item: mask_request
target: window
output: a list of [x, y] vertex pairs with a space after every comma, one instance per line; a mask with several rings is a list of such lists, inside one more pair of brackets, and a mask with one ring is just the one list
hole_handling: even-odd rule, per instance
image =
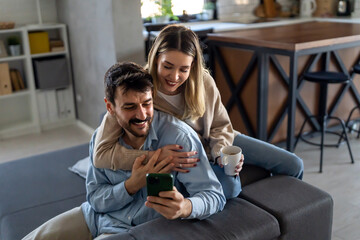
[[[204, 4], [204, 0], [173, 0], [171, 1], [172, 5], [172, 10], [174, 15], [182, 15], [184, 10], [189, 14], [194, 14], [201, 13], [203, 9]], [[161, 15], [161, 11], [159, 9], [159, 4], [156, 3], [160, 3], [164, 0], [141, 0], [142, 5], [141, 6], [141, 12], [142, 18], [152, 17], [156, 15]]]

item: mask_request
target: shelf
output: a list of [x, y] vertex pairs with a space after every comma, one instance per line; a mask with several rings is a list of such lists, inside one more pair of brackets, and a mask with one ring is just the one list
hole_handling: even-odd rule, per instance
[[[26, 26], [7, 30], [0, 30], [0, 39], [7, 48], [6, 41], [10, 36], [15, 35], [20, 38], [22, 55], [18, 56], [12, 56], [0, 57], [0, 63], [8, 63], [10, 69], [14, 69], [18, 70], [24, 82], [26, 89], [0, 96], [0, 139], [2, 139], [34, 132], [40, 132], [42, 128], [50, 128], [59, 126], [75, 121], [75, 109], [71, 75], [71, 62], [67, 39], [66, 25], [62, 24], [44, 24], [40, 25]], [[68, 71], [61, 73], [67, 75], [69, 79], [69, 83], [66, 89], [40, 92], [35, 88], [39, 77], [35, 72], [35, 64], [40, 60], [45, 63], [56, 59], [50, 58], [55, 56], [63, 57], [67, 63]], [[60, 51], [31, 54], [29, 33], [36, 31], [46, 31], [48, 34], [48, 39], [54, 39], [62, 40], [64, 48]], [[42, 81], [48, 81], [47, 78], [52, 78], [51, 73], [58, 65], [54, 65], [53, 68], [45, 69], [50, 72], [50, 76], [42, 77]]]
[[18, 56], [12, 56], [0, 58], [0, 62], [8, 62], [21, 60], [25, 60], [26, 58], [26, 56], [25, 55], [22, 55]]
[[31, 56], [33, 59], [38, 58], [46, 57], [55, 56], [59, 56], [64, 55], [68, 52], [66, 51], [60, 51], [58, 52], [51, 52], [36, 54], [32, 54]]
[[3, 99], [13, 98], [26, 95], [30, 95], [30, 90], [24, 89], [26, 90], [22, 90], [15, 92], [14, 92], [10, 94], [4, 95], [0, 95], [0, 100]]
[[0, 30], [0, 34], [15, 33], [21, 32], [22, 30], [18, 28], [15, 28], [11, 29], [2, 29]]

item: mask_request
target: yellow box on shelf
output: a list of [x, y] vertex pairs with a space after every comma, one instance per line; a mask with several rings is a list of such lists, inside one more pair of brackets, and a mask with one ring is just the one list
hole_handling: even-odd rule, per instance
[[29, 34], [29, 38], [30, 48], [31, 54], [35, 54], [42, 53], [50, 52], [50, 50], [49, 37], [47, 32], [30, 32]]

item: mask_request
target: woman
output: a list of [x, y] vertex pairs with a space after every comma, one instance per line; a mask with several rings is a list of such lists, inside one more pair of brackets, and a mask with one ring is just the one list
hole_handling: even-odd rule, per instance
[[[221, 101], [221, 97], [213, 79], [205, 68], [200, 45], [196, 34], [188, 28], [178, 25], [169, 25], [162, 30], [156, 39], [149, 53], [147, 68], [153, 78], [154, 90], [154, 107], [158, 110], [171, 114], [183, 120], [199, 134], [214, 171], [223, 187], [225, 195], [228, 199], [239, 195], [241, 188], [239, 174], [244, 160], [244, 156], [236, 168], [236, 177], [225, 175], [221, 164], [220, 151], [222, 147], [230, 145], [240, 146], [247, 157], [246, 163], [255, 165], [265, 168], [273, 174], [280, 174], [293, 176], [301, 179], [303, 172], [303, 162], [295, 155], [272, 145], [237, 133], [234, 140], [234, 132], [227, 112]], [[112, 116], [106, 114], [99, 128], [95, 143], [94, 156], [95, 167], [104, 168], [131, 170], [134, 159], [144, 153], [144, 151], [126, 149], [117, 144], [117, 139], [121, 132], [121, 128]], [[191, 158], [195, 153], [179, 152], [181, 146], [170, 145], [163, 148], [163, 157], [170, 155], [174, 156], [175, 171], [186, 172], [190, 168], [196, 166], [196, 158]], [[149, 152], [150, 157], [153, 152]]]

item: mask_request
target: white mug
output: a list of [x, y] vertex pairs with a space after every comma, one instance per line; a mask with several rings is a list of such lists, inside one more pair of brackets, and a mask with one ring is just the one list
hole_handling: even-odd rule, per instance
[[221, 162], [224, 166], [224, 170], [226, 175], [230, 175], [232, 176], [236, 175], [235, 170], [236, 165], [239, 163], [242, 155], [242, 150], [240, 147], [236, 146], [226, 146], [221, 149]]
[[311, 17], [313, 13], [314, 13], [317, 7], [316, 1], [314, 0], [301, 0], [300, 7], [300, 16], [303, 17]]

